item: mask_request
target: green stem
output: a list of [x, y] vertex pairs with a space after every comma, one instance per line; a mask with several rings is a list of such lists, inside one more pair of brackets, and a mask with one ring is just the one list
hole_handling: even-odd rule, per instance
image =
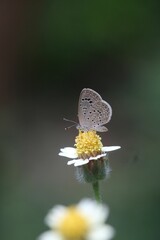
[[99, 183], [97, 180], [96, 182], [92, 183], [94, 193], [96, 201], [99, 202], [101, 202], [101, 198], [100, 194]]

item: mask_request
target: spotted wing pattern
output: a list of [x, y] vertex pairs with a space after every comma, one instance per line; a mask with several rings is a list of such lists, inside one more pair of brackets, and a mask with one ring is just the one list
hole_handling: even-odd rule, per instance
[[78, 128], [82, 130], [83, 131], [93, 130], [101, 132], [107, 131], [107, 128], [104, 126], [103, 125], [109, 122], [111, 118], [112, 114], [112, 110], [110, 105], [105, 101], [104, 101], [98, 93], [93, 90], [88, 88], [84, 88], [81, 92], [80, 94], [78, 106], [78, 112], [79, 124]]

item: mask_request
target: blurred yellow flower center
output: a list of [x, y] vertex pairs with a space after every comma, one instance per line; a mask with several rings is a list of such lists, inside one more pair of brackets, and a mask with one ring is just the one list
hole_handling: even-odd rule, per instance
[[87, 157], [95, 156], [100, 153], [101, 153], [102, 146], [103, 146], [101, 141], [101, 137], [95, 133], [97, 132], [95, 131], [91, 131], [83, 132], [79, 131], [79, 135], [76, 137], [75, 142], [76, 142], [75, 145], [77, 152], [78, 156], [85, 159]]
[[67, 213], [65, 215], [61, 220], [59, 227], [59, 229], [58, 229], [62, 235], [63, 235], [66, 240], [80, 240], [84, 239], [84, 237], [87, 231], [88, 227], [88, 223], [86, 218], [77, 211], [75, 207], [72, 206], [67, 209]]

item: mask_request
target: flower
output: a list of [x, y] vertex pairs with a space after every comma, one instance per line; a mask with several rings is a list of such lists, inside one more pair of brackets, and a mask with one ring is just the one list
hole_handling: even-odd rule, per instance
[[96, 201], [89, 199], [82, 199], [77, 205], [67, 206], [58, 205], [52, 208], [49, 212], [45, 219], [45, 222], [51, 229], [43, 233], [39, 236], [38, 240], [82, 240], [80, 239], [87, 240], [107, 240], [111, 239], [114, 235], [115, 231], [113, 227], [105, 223], [106, 220], [109, 214], [109, 210], [107, 206], [103, 204], [97, 203]]
[[76, 137], [75, 142], [75, 148], [71, 147], [67, 147], [60, 149], [60, 151], [59, 155], [62, 156], [72, 159], [74, 159], [67, 162], [68, 165], [74, 164], [75, 167], [80, 166], [87, 164], [92, 160], [97, 160], [107, 156], [107, 152], [108, 152], [120, 149], [122, 147], [118, 146], [104, 146], [104, 148], [101, 141], [101, 137], [98, 135], [97, 135], [95, 131], [87, 131], [85, 132], [79, 131], [79, 135]]

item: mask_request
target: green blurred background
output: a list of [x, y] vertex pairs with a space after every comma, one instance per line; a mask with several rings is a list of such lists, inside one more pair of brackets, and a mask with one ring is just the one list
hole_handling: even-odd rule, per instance
[[50, 0], [42, 1], [8, 0], [0, 3], [0, 107], [0, 128], [1, 142], [0, 149], [1, 159], [0, 163], [1, 223], [0, 238], [4, 240], [29, 240], [34, 239], [47, 228], [42, 221], [50, 208], [56, 204], [68, 204], [77, 203], [82, 197], [93, 197], [91, 185], [79, 184], [75, 179], [75, 169], [66, 165], [67, 159], [58, 156], [59, 148], [67, 146], [73, 146], [77, 130], [73, 128], [67, 131], [64, 130], [68, 123], [63, 121], [63, 117], [77, 121], [77, 107], [80, 91], [85, 87], [89, 87], [100, 93], [103, 98], [110, 103], [113, 109], [113, 116], [111, 122], [107, 125], [109, 132], [101, 134], [104, 145], [121, 145], [122, 149], [110, 154], [110, 164], [112, 168], [112, 173], [110, 179], [101, 183], [103, 198], [110, 208], [110, 216], [108, 222], [114, 226], [117, 233], [114, 240], [142, 240], [159, 239], [160, 165], [159, 155], [160, 90], [160, 27], [159, 2], [154, 0], [134, 0], [126, 1], [122, 0], [78, 1]]

